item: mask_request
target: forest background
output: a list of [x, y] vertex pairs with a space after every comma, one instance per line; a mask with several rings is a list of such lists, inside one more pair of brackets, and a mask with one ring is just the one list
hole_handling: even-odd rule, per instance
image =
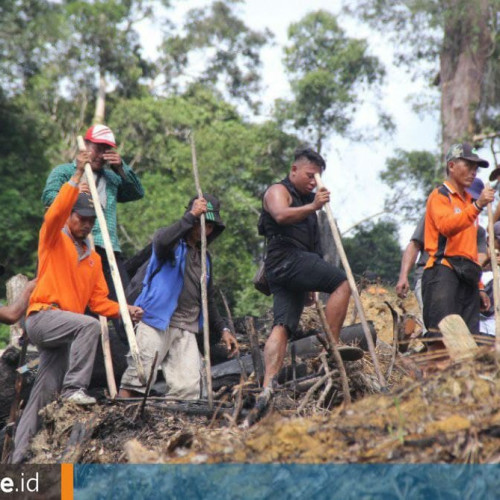
[[[328, 164], [324, 182], [333, 190], [332, 202], [353, 271], [359, 276], [371, 272], [388, 282], [397, 280], [401, 253], [399, 228], [406, 227], [406, 235], [422, 212], [427, 194], [443, 177], [443, 154], [452, 142], [470, 140], [495, 164], [499, 163], [500, 99], [500, 0], [356, 0], [331, 3], [318, 0], [297, 9], [294, 2], [271, 2], [268, 11], [261, 0], [182, 1], [178, 0], [15, 0], [0, 2], [0, 262], [7, 270], [0, 280], [0, 290], [5, 291], [5, 279], [19, 272], [34, 277], [38, 234], [44, 212], [40, 197], [47, 175], [54, 166], [74, 159], [77, 136], [93, 123], [107, 123], [115, 132], [121, 154], [140, 176], [147, 194], [143, 200], [119, 206], [119, 234], [125, 256], [131, 256], [149, 242], [156, 229], [180, 217], [194, 191], [190, 147], [185, 132], [194, 131], [202, 188], [220, 198], [227, 230], [211, 249], [217, 286], [224, 292], [235, 315], [260, 315], [271, 301], [254, 290], [251, 281], [264, 246], [256, 228], [262, 193], [268, 185], [286, 176], [295, 147], [307, 142], [326, 156]], [[266, 27], [271, 16], [281, 16], [286, 19], [295, 12], [284, 39]], [[282, 56], [272, 69], [285, 77], [287, 89], [268, 80], [270, 49]], [[409, 93], [405, 110], [387, 104], [395, 93]], [[251, 4], [261, 4], [260, 28], [248, 22]], [[401, 129], [415, 133], [415, 141], [402, 140]]]

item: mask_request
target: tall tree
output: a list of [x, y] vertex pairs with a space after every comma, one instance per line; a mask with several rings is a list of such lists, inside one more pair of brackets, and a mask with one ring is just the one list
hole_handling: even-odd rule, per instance
[[412, 69], [427, 68], [427, 77], [433, 71], [434, 77], [430, 81], [439, 86], [441, 93], [442, 150], [443, 156], [452, 143], [464, 139], [472, 140], [474, 135], [493, 122], [498, 122], [498, 111], [500, 103], [500, 47], [499, 22], [500, 0], [404, 0], [400, 2], [389, 0], [357, 0], [345, 5], [349, 10], [386, 34], [392, 33], [398, 61], [406, 64]]
[[285, 48], [285, 64], [294, 97], [294, 101], [278, 103], [278, 107], [292, 120], [296, 128], [313, 138], [317, 150], [321, 151], [325, 139], [333, 132], [345, 134], [351, 126], [356, 108], [361, 102], [360, 95], [364, 88], [373, 86], [380, 82], [384, 75], [384, 70], [377, 58], [369, 55], [366, 40], [348, 38], [339, 25], [336, 17], [327, 11], [321, 10], [307, 15], [300, 21], [291, 25], [288, 30], [290, 45]]
[[104, 122], [106, 94], [110, 83], [114, 85], [119, 95], [131, 96], [140, 94], [140, 79], [149, 76], [152, 68], [142, 57], [138, 34], [134, 26], [139, 20], [152, 15], [152, 4], [145, 0], [95, 0], [91, 2], [80, 0], [66, 0], [66, 13], [70, 35], [66, 53], [70, 56], [69, 65], [75, 83], [93, 87], [97, 86], [97, 96], [93, 122]]
[[238, 15], [237, 6], [242, 0], [216, 0], [210, 6], [192, 9], [188, 12], [181, 34], [168, 34], [162, 46], [163, 54], [161, 61], [166, 78], [171, 86], [178, 87], [181, 81], [185, 83], [202, 83], [224, 92], [227, 96], [237, 101], [244, 102], [255, 110], [258, 104], [255, 97], [260, 90], [261, 77], [260, 73], [261, 63], [260, 52], [263, 46], [273, 37], [269, 30], [257, 31], [250, 29]]
[[395, 156], [386, 159], [386, 167], [380, 174], [380, 179], [392, 189], [385, 202], [385, 208], [389, 213], [396, 214], [405, 221], [417, 221], [425, 210], [426, 200], [432, 189], [443, 180], [443, 171], [440, 167], [439, 157], [427, 151], [406, 151], [399, 149], [395, 151]]

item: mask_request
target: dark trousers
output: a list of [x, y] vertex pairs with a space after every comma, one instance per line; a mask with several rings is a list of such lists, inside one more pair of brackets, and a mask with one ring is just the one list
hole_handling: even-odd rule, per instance
[[472, 334], [479, 334], [479, 317], [480, 303], [479, 290], [478, 286], [472, 286], [459, 279], [455, 271], [447, 266], [437, 263], [434, 267], [424, 270], [422, 281], [423, 309], [423, 317], [425, 326], [427, 330], [438, 330], [438, 323], [446, 316], [452, 314], [459, 314], [464, 320]]
[[[94, 250], [101, 256], [103, 273], [109, 290], [109, 299], [117, 301], [117, 296], [112, 277], [111, 270], [105, 249], [97, 245]], [[124, 291], [130, 282], [130, 279], [125, 267], [124, 260], [120, 252], [114, 252], [116, 262]], [[127, 337], [123, 323], [121, 319], [112, 319], [113, 326], [118, 336], [123, 343], [127, 345], [128, 343]]]

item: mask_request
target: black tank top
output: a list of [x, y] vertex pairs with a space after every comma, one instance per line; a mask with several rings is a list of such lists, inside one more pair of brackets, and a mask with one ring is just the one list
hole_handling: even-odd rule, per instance
[[[259, 220], [258, 229], [260, 234], [265, 236], [267, 240], [267, 251], [268, 257], [266, 261], [267, 266], [277, 259], [280, 260], [275, 253], [285, 251], [291, 246], [306, 251], [315, 252], [321, 255], [316, 213], [313, 213], [298, 223], [285, 225], [277, 223], [271, 215], [262, 207], [261, 214]], [[279, 182], [287, 189], [290, 194], [292, 199], [291, 207], [300, 207], [311, 203], [315, 197], [314, 193], [303, 195], [299, 194], [288, 177]]]

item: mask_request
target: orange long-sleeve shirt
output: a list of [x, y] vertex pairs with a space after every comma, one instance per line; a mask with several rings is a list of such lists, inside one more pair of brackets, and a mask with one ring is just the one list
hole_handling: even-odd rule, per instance
[[427, 202], [425, 225], [425, 249], [430, 255], [425, 268], [431, 268], [438, 259], [442, 264], [452, 267], [444, 256], [461, 256], [478, 263], [477, 236], [478, 223], [477, 218], [480, 212], [472, 203], [472, 197], [466, 192], [463, 198], [447, 183], [435, 189], [430, 195]]
[[79, 192], [78, 188], [67, 182], [61, 188], [53, 203], [46, 212], [40, 233], [38, 251], [39, 267], [37, 284], [30, 298], [27, 314], [37, 311], [56, 307], [62, 310], [83, 314], [87, 306], [94, 312], [107, 317], [117, 317], [119, 313], [118, 303], [107, 298], [109, 291], [103, 274], [100, 256], [93, 250], [89, 251], [86, 256], [80, 259], [73, 239], [63, 229], [77, 199]]

